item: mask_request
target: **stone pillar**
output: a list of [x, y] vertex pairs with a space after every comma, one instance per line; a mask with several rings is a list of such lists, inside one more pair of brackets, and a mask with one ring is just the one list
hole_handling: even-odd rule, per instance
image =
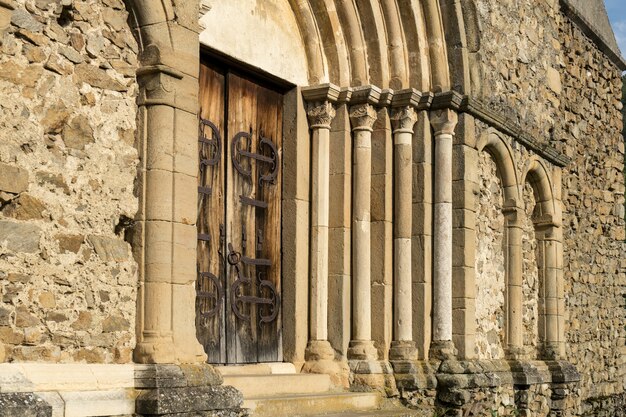
[[394, 335], [390, 351], [390, 360], [413, 360], [417, 359], [416, 345], [413, 339], [412, 318], [412, 244], [412, 193], [413, 180], [412, 151], [413, 129], [417, 119], [416, 108], [422, 95], [414, 90], [405, 90], [395, 93], [392, 103], [392, 117], [394, 156], [394, 223], [393, 227], [394, 245], [394, 279], [393, 283], [394, 299], [393, 331]]
[[522, 358], [524, 353], [523, 348], [523, 319], [522, 264], [523, 260], [522, 245], [522, 232], [521, 220], [524, 213], [523, 208], [509, 205], [509, 207], [504, 207], [503, 211], [506, 221], [505, 229], [506, 235], [506, 325], [507, 355], [512, 358]]
[[435, 145], [434, 214], [433, 305], [433, 333], [430, 352], [433, 358], [446, 358], [456, 355], [452, 339], [452, 151], [454, 130], [458, 120], [458, 115], [454, 110], [448, 109], [431, 111], [430, 120], [435, 134]]
[[352, 239], [353, 279], [352, 283], [353, 299], [353, 318], [352, 338], [348, 351], [348, 358], [359, 360], [376, 360], [378, 355], [371, 336], [371, 267], [370, 263], [371, 251], [370, 217], [371, 203], [371, 137], [374, 123], [377, 117], [375, 106], [379, 101], [381, 91], [375, 87], [369, 86], [354, 89], [351, 100], [350, 119], [352, 127], [354, 148], [353, 155], [353, 206]]
[[148, 51], [137, 74], [140, 91], [138, 98], [141, 166], [140, 177], [142, 191], [133, 247], [141, 268], [138, 298], [138, 341], [134, 356], [137, 363], [203, 363], [207, 357], [195, 335], [196, 230], [197, 168], [197, 74], [192, 63], [178, 57], [193, 75], [163, 64], [164, 60], [176, 61], [170, 52], [161, 51], [157, 54]]
[[309, 340], [305, 356], [306, 361], [322, 361], [334, 359], [334, 351], [328, 341], [328, 293], [329, 221], [329, 189], [330, 133], [331, 123], [336, 113], [335, 106], [339, 93], [339, 89], [331, 84], [303, 89], [302, 93], [307, 103], [307, 113], [311, 134], [311, 224], [310, 247], [310, 305]]

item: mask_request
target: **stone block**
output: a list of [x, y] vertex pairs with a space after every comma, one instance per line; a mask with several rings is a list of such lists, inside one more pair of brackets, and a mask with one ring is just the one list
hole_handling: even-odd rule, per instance
[[15, 253], [34, 253], [39, 251], [39, 244], [40, 236], [42, 231], [40, 227], [32, 224], [19, 223], [10, 221], [0, 221], [0, 243], [6, 241], [8, 250]]
[[52, 417], [52, 407], [41, 398], [32, 393], [2, 393], [0, 396], [0, 415], [3, 417]]
[[112, 261], [119, 262], [128, 260], [130, 257], [129, 247], [127, 243], [119, 238], [114, 238], [105, 236], [91, 235], [86, 239], [91, 243], [96, 253], [104, 262], [108, 262]]
[[135, 407], [134, 394], [132, 390], [120, 389], [116, 390], [59, 392], [65, 404], [65, 417], [80, 417], [129, 415], [134, 413]]
[[137, 398], [136, 403], [136, 413], [152, 415], [163, 415], [175, 413], [189, 413], [202, 411], [221, 410], [239, 408], [243, 402], [243, 398], [240, 392], [234, 388], [229, 386], [206, 386], [200, 387], [160, 388], [141, 392]]
[[547, 82], [548, 86], [555, 94], [560, 95], [562, 92], [562, 87], [561, 78], [560, 74], [557, 69], [552, 67], [547, 68]]
[[38, 199], [26, 193], [23, 193], [10, 202], [2, 211], [5, 216], [20, 220], [42, 220], [47, 207]]
[[28, 190], [29, 182], [29, 175], [27, 170], [23, 168], [2, 163], [0, 163], [0, 191], [17, 194], [21, 193]]

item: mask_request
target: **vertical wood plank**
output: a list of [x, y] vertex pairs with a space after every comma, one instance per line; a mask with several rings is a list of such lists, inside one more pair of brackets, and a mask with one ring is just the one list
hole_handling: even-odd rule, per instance
[[198, 208], [197, 226], [199, 235], [197, 254], [198, 270], [196, 308], [196, 333], [208, 356], [208, 363], [224, 363], [226, 359], [225, 328], [224, 324], [225, 304], [225, 278], [223, 260], [220, 254], [220, 227], [224, 222], [224, 154], [223, 150], [224, 140], [225, 108], [224, 104], [225, 90], [225, 75], [203, 63], [200, 69], [200, 118], [208, 121], [213, 124], [201, 123], [199, 133], [200, 140], [209, 140], [209, 142], [199, 141]]
[[[255, 173], [255, 162], [237, 151], [247, 151], [252, 153], [256, 151], [254, 136], [256, 125], [257, 89], [255, 84], [233, 74], [228, 74], [228, 124], [229, 140], [227, 174], [227, 239], [233, 250], [240, 253], [241, 257], [255, 258], [255, 244], [256, 238], [254, 212], [250, 206], [241, 204], [241, 196], [253, 198], [256, 190]], [[241, 258], [237, 265], [228, 265], [228, 289], [230, 304], [227, 314], [228, 361], [232, 363], [246, 363], [257, 362], [257, 321], [255, 305], [248, 302], [237, 301], [237, 297], [256, 297], [255, 266], [244, 264]], [[240, 132], [249, 136], [237, 136]], [[240, 167], [241, 173], [236, 168], [237, 163]], [[243, 279], [251, 282], [242, 283]]]
[[282, 139], [282, 95], [260, 86], [257, 107], [257, 132], [267, 140], [272, 142], [275, 150], [268, 144], [259, 149], [259, 153], [275, 161], [275, 165], [264, 163], [258, 163], [261, 170], [260, 175], [268, 175], [275, 172], [275, 178], [271, 181], [261, 181], [257, 195], [257, 199], [266, 203], [268, 208], [256, 208], [256, 225], [262, 239], [262, 244], [257, 257], [269, 260], [270, 265], [262, 268], [262, 278], [270, 282], [275, 290], [274, 294], [270, 286], [264, 286], [259, 297], [266, 299], [273, 299], [276, 304], [258, 304], [259, 314], [265, 317], [271, 318], [277, 313], [276, 317], [267, 322], [261, 322], [259, 326], [258, 351], [259, 361], [282, 361], [282, 354], [281, 287], [281, 258], [280, 253], [281, 229]]

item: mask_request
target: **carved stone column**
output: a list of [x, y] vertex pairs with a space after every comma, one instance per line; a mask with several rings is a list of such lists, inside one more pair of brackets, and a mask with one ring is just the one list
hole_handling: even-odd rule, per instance
[[393, 128], [394, 152], [394, 289], [394, 336], [390, 351], [390, 360], [417, 360], [417, 352], [416, 345], [413, 339], [412, 318], [412, 244], [412, 176], [412, 151], [413, 129], [417, 119], [416, 108], [421, 97], [420, 93], [415, 90], [406, 90], [394, 93], [391, 119]]
[[435, 144], [434, 215], [434, 250], [433, 271], [434, 275], [433, 284], [433, 338], [430, 351], [432, 357], [441, 359], [456, 355], [452, 339], [452, 211], [452, 158], [454, 130], [458, 121], [458, 115], [454, 110], [446, 109], [432, 111], [430, 117], [431, 125], [434, 130]]
[[330, 133], [331, 123], [336, 113], [334, 106], [339, 95], [339, 89], [333, 85], [327, 84], [303, 89], [302, 93], [307, 103], [307, 113], [311, 135], [311, 225], [310, 248], [310, 304], [309, 340], [305, 355], [306, 362], [305, 371], [312, 372], [327, 373], [330, 364], [323, 365], [317, 362], [334, 361], [334, 351], [328, 340], [328, 281], [329, 233], [329, 190]]
[[522, 327], [523, 317], [522, 312], [523, 304], [522, 281], [522, 263], [523, 259], [522, 246], [522, 229], [521, 220], [524, 213], [522, 207], [504, 207], [503, 211], [506, 221], [505, 232], [506, 230], [506, 251], [507, 249], [506, 264], [507, 288], [506, 313], [507, 317], [506, 324], [507, 355], [512, 358], [523, 358], [524, 354], [523, 347], [523, 332]]
[[376, 360], [378, 355], [373, 343], [371, 333], [371, 267], [370, 263], [371, 253], [370, 215], [371, 209], [371, 139], [374, 123], [377, 118], [377, 112], [374, 106], [379, 102], [381, 92], [378, 88], [369, 86], [354, 89], [351, 100], [349, 114], [352, 127], [354, 148], [353, 155], [353, 199], [352, 240], [353, 278], [352, 282], [353, 300], [353, 319], [352, 338], [348, 351], [348, 358], [359, 360]]

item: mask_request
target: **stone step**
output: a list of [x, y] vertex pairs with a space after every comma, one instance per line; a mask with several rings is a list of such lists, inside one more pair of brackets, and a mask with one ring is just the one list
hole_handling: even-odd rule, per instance
[[326, 414], [318, 414], [305, 417], [421, 417], [432, 416], [432, 411], [428, 414], [421, 413], [414, 410], [407, 409], [387, 410], [379, 410], [358, 411], [356, 412], [349, 412]]
[[224, 384], [233, 386], [241, 392], [245, 399], [249, 398], [268, 397], [280, 395], [299, 394], [316, 394], [329, 392], [332, 388], [330, 376], [323, 374], [276, 374], [272, 375], [228, 375], [224, 376]]
[[237, 365], [215, 366], [215, 367], [223, 376], [234, 375], [264, 375], [287, 374], [296, 374], [295, 364], [289, 363], [275, 362], [277, 363], [264, 363], [245, 365]]
[[327, 393], [314, 395], [307, 394], [254, 398], [244, 398], [243, 407], [250, 409], [252, 417], [284, 417], [307, 416], [316, 416], [335, 413], [358, 412], [365, 410], [375, 410], [381, 405], [381, 398], [379, 393]]

